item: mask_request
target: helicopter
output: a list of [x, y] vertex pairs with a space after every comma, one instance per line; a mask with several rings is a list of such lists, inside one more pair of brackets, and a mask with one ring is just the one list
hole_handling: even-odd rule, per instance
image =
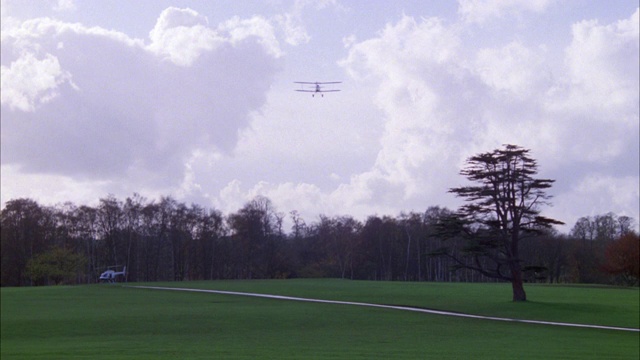
[[126, 280], [126, 266], [122, 266], [122, 271], [119, 272], [112, 269], [116, 269], [121, 266], [119, 265], [115, 265], [117, 266], [111, 266], [107, 268], [109, 269], [105, 271], [100, 275], [99, 280], [104, 283], [116, 283], [119, 276]]
[[337, 89], [323, 89], [323, 85], [332, 84], [337, 84], [341, 83], [340, 81], [326, 82], [307, 82], [297, 81], [293, 83], [301, 84], [302, 89], [294, 90], [300, 92], [311, 92], [313, 97], [318, 93], [320, 93], [322, 98], [324, 96], [323, 92], [337, 92], [341, 90]]

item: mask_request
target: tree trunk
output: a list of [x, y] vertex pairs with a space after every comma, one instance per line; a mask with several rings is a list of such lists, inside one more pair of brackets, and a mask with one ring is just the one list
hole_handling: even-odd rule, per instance
[[512, 281], [513, 301], [516, 302], [526, 301], [526, 294], [523, 285], [522, 272], [519, 264], [511, 264]]

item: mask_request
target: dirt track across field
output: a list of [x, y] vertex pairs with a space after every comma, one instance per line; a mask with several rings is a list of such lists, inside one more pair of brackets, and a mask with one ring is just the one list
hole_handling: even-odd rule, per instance
[[545, 325], [600, 329], [636, 332], [640, 332], [640, 329], [597, 325], [581, 324], [519, 319], [484, 316], [431, 309], [397, 305], [390, 305], [330, 300], [315, 299], [276, 295], [254, 293], [201, 289], [179, 288], [148, 286], [134, 286], [124, 285], [123, 287], [131, 288], [174, 291], [211, 293], [227, 295], [257, 297], [264, 298], [282, 300], [308, 302], [370, 307], [407, 311], [448, 316], [471, 318], [487, 320]]

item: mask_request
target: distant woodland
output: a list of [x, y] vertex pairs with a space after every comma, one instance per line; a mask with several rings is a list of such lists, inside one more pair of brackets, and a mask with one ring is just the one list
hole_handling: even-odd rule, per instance
[[[257, 197], [234, 213], [226, 215], [217, 210], [180, 202], [170, 197], [151, 201], [136, 194], [123, 200], [110, 196], [101, 199], [96, 207], [67, 203], [51, 207], [41, 205], [30, 199], [15, 199], [7, 202], [1, 213], [1, 286], [18, 286], [96, 283], [100, 273], [114, 265], [127, 266], [126, 282], [225, 279], [242, 279], [326, 277], [352, 279], [410, 281], [481, 282], [496, 280], [460, 266], [450, 258], [437, 255], [443, 247], [461, 252], [470, 252], [463, 240], [442, 236], [441, 219], [453, 211], [439, 207], [429, 207], [423, 212], [403, 213], [396, 217], [371, 215], [362, 222], [349, 215], [332, 217], [321, 215], [311, 221], [304, 220], [295, 210], [285, 214], [277, 211], [267, 197]], [[579, 219], [568, 234], [547, 230], [521, 243], [520, 254], [527, 282], [620, 284], [638, 285], [638, 234], [634, 232], [634, 219], [609, 213]], [[460, 256], [465, 261], [479, 261], [472, 256]], [[291, 228], [283, 228], [287, 215]]]

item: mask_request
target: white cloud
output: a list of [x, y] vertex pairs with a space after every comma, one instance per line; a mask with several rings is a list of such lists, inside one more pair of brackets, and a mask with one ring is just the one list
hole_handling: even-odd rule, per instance
[[[407, 206], [424, 202], [444, 204], [453, 203], [444, 193], [446, 189], [463, 181], [457, 173], [466, 157], [510, 142], [530, 148], [540, 161], [542, 173], [562, 176], [564, 185], [582, 181], [589, 171], [603, 166], [615, 170], [622, 179], [637, 172], [638, 114], [638, 34], [630, 24], [637, 16], [637, 12], [628, 20], [606, 26], [584, 23], [574, 26], [574, 40], [567, 50], [568, 66], [575, 79], [567, 84], [563, 76], [554, 75], [548, 64], [547, 51], [544, 47], [529, 48], [517, 40], [497, 48], [467, 49], [463, 31], [454, 26], [447, 27], [437, 20], [427, 19], [421, 22], [405, 17], [394, 25], [387, 25], [379, 37], [353, 44], [343, 64], [355, 79], [371, 81], [372, 75], [378, 81], [376, 95], [378, 105], [385, 113], [385, 131], [381, 139], [382, 147], [371, 169], [353, 177], [350, 183], [342, 186], [335, 194], [356, 204], [382, 205], [403, 202]], [[622, 195], [627, 211], [632, 204], [638, 204], [638, 199], [632, 191], [630, 196]], [[586, 79], [592, 73], [603, 74], [602, 85], [609, 93], [603, 94], [598, 77]], [[593, 85], [594, 97], [586, 92], [584, 82]], [[629, 184], [629, 180], [620, 180], [612, 174], [613, 183]], [[573, 51], [580, 62], [573, 65]], [[559, 86], [566, 93], [575, 95], [557, 94]], [[576, 174], [566, 173], [569, 166]], [[594, 188], [585, 192], [603, 190]]]
[[208, 23], [207, 19], [191, 9], [182, 9], [171, 7], [165, 10], [161, 13], [155, 26], [148, 35], [151, 41], [148, 49], [158, 54], [163, 55], [178, 65], [189, 66], [204, 53], [209, 52], [221, 45], [225, 41], [215, 31], [208, 27]]
[[419, 23], [411, 16], [404, 16], [395, 24], [387, 24], [378, 37], [363, 41], [351, 47], [347, 58], [341, 62], [353, 78], [358, 79], [362, 78], [362, 74], [370, 74], [384, 78], [390, 82], [405, 80], [407, 70], [416, 70], [422, 62], [443, 64], [452, 60], [460, 42], [458, 36], [454, 30], [445, 27], [439, 19], [435, 18], [425, 19]]
[[41, 104], [47, 103], [58, 95], [56, 87], [70, 78], [69, 73], [62, 71], [58, 59], [54, 56], [48, 53], [40, 60], [36, 58], [34, 54], [30, 53], [25, 53], [19, 58], [12, 62], [9, 67], [1, 66], [1, 101], [2, 105], [6, 105], [13, 110], [15, 109], [23, 111], [35, 111], [36, 107]]
[[287, 13], [278, 16], [274, 19], [281, 27], [285, 35], [285, 41], [289, 44], [295, 46], [308, 43], [311, 38], [307, 31], [301, 18], [301, 9], [296, 9], [295, 12]]
[[[446, 191], [465, 182], [458, 172], [467, 157], [511, 142], [531, 149], [541, 168], [541, 176], [556, 179], [554, 205], [543, 213], [568, 222], [591, 213], [622, 212], [637, 219], [638, 150], [638, 11], [626, 19], [608, 24], [589, 20], [550, 26], [549, 35], [527, 36], [532, 27], [512, 28], [514, 17], [533, 12], [543, 18], [552, 1], [460, 1], [459, 19], [404, 15], [385, 25], [392, 13], [359, 19], [362, 8], [319, 16], [321, 8], [341, 9], [337, 2], [296, 1], [286, 13], [223, 17], [218, 25], [194, 10], [170, 8], [161, 13], [147, 40], [131, 38], [124, 33], [42, 18], [25, 21], [2, 21], [2, 197], [35, 194], [41, 199], [78, 201], [80, 194], [94, 200], [110, 192], [122, 197], [137, 191], [150, 199], [165, 194], [215, 207], [228, 214], [258, 195], [268, 196], [279, 211], [297, 210], [308, 220], [320, 214], [365, 216], [373, 214], [393, 214], [439, 205], [455, 208], [460, 202]], [[340, 87], [342, 92], [320, 98], [294, 92], [290, 82], [300, 71], [348, 75]], [[493, 39], [483, 39], [488, 21]], [[297, 45], [283, 52], [281, 44]], [[310, 27], [321, 20], [326, 27]], [[332, 60], [342, 57], [339, 69]]]
[[284, 39], [286, 43], [293, 46], [297, 46], [309, 43], [311, 39], [305, 20], [306, 15], [308, 15], [310, 7], [316, 12], [329, 8], [334, 9], [341, 13], [347, 11], [346, 7], [342, 5], [336, 0], [295, 0], [290, 10], [284, 13], [275, 16], [274, 21], [281, 29], [284, 34]]
[[206, 19], [192, 10], [169, 8], [161, 14], [155, 27], [151, 32], [149, 45], [118, 32], [42, 18], [22, 22], [2, 32], [2, 164], [15, 166], [27, 173], [47, 173], [87, 180], [100, 179], [110, 180], [119, 179], [133, 192], [142, 187], [166, 188], [170, 184], [175, 186], [183, 181], [186, 162], [195, 151], [229, 151], [235, 146], [238, 130], [247, 125], [252, 112], [263, 104], [277, 64], [273, 51], [275, 44], [264, 45], [261, 39], [273, 40], [269, 33], [254, 31], [247, 36], [231, 35], [236, 29], [248, 27], [241, 20], [237, 27], [226, 24], [226, 37], [206, 26]]
[[74, 0], [58, 0], [54, 7], [55, 12], [56, 11], [71, 11], [76, 10], [76, 5]]
[[304, 214], [311, 214], [318, 215], [324, 213], [327, 209], [323, 208], [322, 204], [326, 204], [325, 194], [314, 184], [302, 183], [296, 183], [288, 182], [277, 184], [271, 184], [264, 182], [260, 182], [249, 192], [252, 198], [259, 195], [265, 196], [271, 199], [278, 199], [279, 210], [296, 210]]
[[228, 33], [230, 42], [234, 44], [244, 41], [249, 38], [255, 38], [269, 53], [275, 57], [280, 57], [282, 54], [278, 41], [274, 33], [274, 28], [268, 20], [260, 16], [255, 16], [249, 19], [240, 19], [239, 17], [235, 17], [219, 25], [219, 29], [221, 32]]
[[98, 197], [106, 195], [110, 182], [102, 180], [83, 180], [73, 177], [68, 176], [42, 173], [32, 174], [26, 174], [20, 170], [18, 166], [3, 164], [0, 168], [0, 187], [2, 190], [0, 193], [0, 202], [4, 205], [7, 201], [27, 196], [46, 205], [68, 202], [73, 202], [78, 204], [97, 203]]
[[564, 162], [582, 161], [586, 160], [599, 166], [627, 160], [629, 171], [637, 171], [638, 167], [636, 155], [638, 144], [639, 91], [638, 82], [640, 78], [638, 64], [640, 60], [639, 51], [638, 9], [630, 18], [607, 25], [601, 25], [596, 21], [581, 21], [572, 26], [572, 41], [565, 51], [566, 78], [561, 78], [549, 89], [543, 109], [557, 120], [557, 142], [564, 144], [565, 151]]
[[529, 12], [540, 13], [547, 9], [554, 0], [458, 0], [459, 6], [458, 12], [463, 19], [468, 22], [481, 24], [497, 18], [501, 18], [507, 16], [518, 16], [524, 12]]
[[463, 115], [455, 109], [446, 109], [451, 96], [448, 91], [455, 91], [464, 74], [457, 64], [460, 40], [456, 30], [446, 27], [437, 19], [425, 19], [420, 22], [405, 16], [394, 25], [388, 24], [380, 36], [351, 46], [348, 57], [341, 63], [355, 79], [365, 79], [373, 75], [377, 80], [376, 103], [385, 115], [385, 126], [381, 141], [381, 148], [371, 170], [353, 177], [350, 184], [343, 185], [336, 193], [354, 203], [383, 204], [382, 207], [391, 208], [392, 202], [414, 200], [446, 190], [441, 179], [450, 178], [451, 168], [442, 172], [433, 168], [447, 168], [446, 163], [456, 159], [456, 155], [451, 153], [451, 144], [447, 141], [452, 131], [461, 129], [463, 119], [456, 119], [454, 114]]
[[595, 20], [586, 20], [572, 25], [572, 42], [566, 50], [566, 63], [572, 88], [567, 101], [567, 105], [577, 108], [587, 105], [584, 109], [588, 112], [600, 109], [607, 111], [637, 102], [638, 96], [638, 82], [639, 66], [632, 59], [638, 59], [639, 45], [639, 9], [629, 18], [610, 25], [601, 25]]
[[597, 215], [612, 212], [618, 215], [630, 216], [637, 221], [639, 217], [640, 191], [638, 187], [640, 177], [634, 176], [615, 177], [602, 174], [588, 174], [578, 182], [568, 191], [556, 196], [553, 201], [554, 206], [549, 210], [549, 214], [565, 222], [569, 230], [580, 217]]
[[522, 98], [531, 96], [536, 97], [549, 86], [552, 79], [550, 77], [551, 73], [550, 69], [545, 68], [545, 62], [544, 53], [541, 49], [537, 51], [529, 49], [518, 42], [512, 42], [501, 48], [497, 49], [490, 49], [486, 48], [478, 51], [476, 62], [474, 66], [483, 81], [493, 88], [499, 91], [508, 91]]

